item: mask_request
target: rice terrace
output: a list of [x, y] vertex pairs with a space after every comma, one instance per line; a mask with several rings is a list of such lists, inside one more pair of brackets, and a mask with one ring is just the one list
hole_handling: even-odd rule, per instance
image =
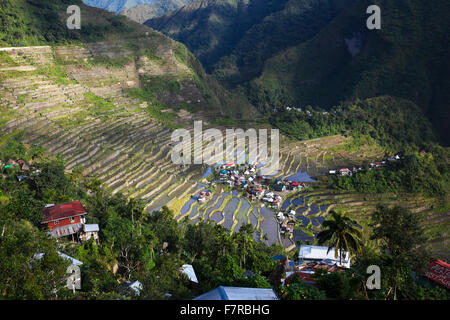
[[421, 0], [339, 0], [169, 0], [165, 1], [73, 0], [1, 0], [0, 13], [0, 300], [448, 300], [450, 296], [450, 188], [448, 120], [449, 116], [448, 1], [438, 0], [431, 6]]

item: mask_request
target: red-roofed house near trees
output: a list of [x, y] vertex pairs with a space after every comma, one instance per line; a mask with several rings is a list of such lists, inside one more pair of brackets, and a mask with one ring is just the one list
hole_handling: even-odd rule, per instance
[[450, 289], [450, 264], [440, 260], [435, 260], [430, 263], [428, 267], [428, 272], [427, 270], [426, 276], [433, 281], [443, 286], [448, 289]]
[[80, 231], [85, 223], [85, 217], [84, 217], [87, 213], [79, 200], [71, 202], [57, 205], [47, 205], [42, 211], [44, 218], [41, 223], [46, 223], [53, 237], [57, 238], [76, 234]]

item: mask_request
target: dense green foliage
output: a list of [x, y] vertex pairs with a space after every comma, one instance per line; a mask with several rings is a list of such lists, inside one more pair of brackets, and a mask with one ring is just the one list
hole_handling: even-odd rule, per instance
[[[1, 259], [0, 268], [0, 299], [31, 299], [35, 300], [42, 299], [61, 299], [70, 296], [70, 292], [64, 289], [66, 282], [66, 269], [69, 263], [58, 255], [55, 243], [47, 237], [44, 233], [37, 230], [26, 220], [20, 220], [19, 218], [11, 219], [5, 218], [3, 215], [4, 210], [1, 210], [2, 216], [0, 220], [0, 255]], [[43, 254], [42, 258], [36, 258], [36, 254]]]
[[[215, 71], [218, 76], [228, 82], [239, 83], [245, 80], [249, 80], [260, 73], [266, 59], [286, 48], [309, 39], [331, 20], [345, 5], [353, 0], [334, 1], [324, 0], [283, 0], [271, 1], [254, 0], [248, 1], [210, 0], [206, 2], [190, 4], [176, 12], [148, 20], [145, 24], [160, 31], [185, 44], [202, 62], [208, 71]], [[227, 74], [228, 69], [238, 68], [238, 74]]]
[[313, 286], [305, 284], [298, 275], [295, 274], [291, 282], [286, 287], [282, 287], [280, 291], [282, 295], [285, 300], [326, 300], [327, 297], [324, 291], [320, 290]]
[[317, 236], [319, 244], [328, 244], [328, 250], [334, 249], [335, 258], [339, 258], [340, 263], [342, 263], [342, 254], [344, 251], [349, 252], [350, 255], [353, 256], [361, 252], [361, 244], [362, 232], [357, 226], [356, 222], [348, 217], [347, 213], [342, 213], [332, 210], [330, 212], [331, 218], [324, 221], [322, 225], [323, 229]]
[[249, 94], [253, 103], [262, 109], [284, 104], [302, 107], [309, 105], [325, 108], [337, 105], [342, 101], [353, 101], [385, 95], [407, 99], [415, 103], [432, 122], [442, 137], [448, 142], [449, 100], [448, 90], [450, 78], [448, 55], [450, 28], [448, 22], [449, 2], [445, 0], [435, 1], [432, 6], [425, 0], [402, 0], [396, 1], [382, 0], [377, 2], [382, 12], [382, 30], [367, 30], [365, 9], [374, 2], [367, 0], [358, 0], [348, 7], [309, 41], [290, 48], [266, 62], [262, 76], [252, 81], [249, 87]]
[[404, 159], [400, 161], [391, 162], [385, 167], [370, 170], [366, 167], [363, 171], [357, 173], [350, 176], [329, 176], [329, 182], [331, 187], [336, 189], [361, 192], [392, 193], [399, 193], [403, 192], [416, 193], [421, 193], [428, 196], [443, 197], [447, 195], [450, 189], [449, 150], [445, 148], [437, 146], [426, 146], [423, 152], [410, 154], [406, 155]]
[[[430, 259], [423, 235], [423, 229], [420, 225], [418, 216], [403, 208], [399, 207], [388, 208], [381, 205], [371, 216], [372, 226], [371, 238], [380, 244], [380, 253], [364, 245], [362, 252], [353, 261], [352, 269], [333, 273], [317, 272], [314, 276], [318, 288], [324, 292], [330, 299], [371, 299], [379, 300], [390, 299], [448, 299], [448, 294], [444, 289], [437, 287], [428, 287], [422, 284], [410, 271], [423, 272]], [[379, 266], [381, 271], [381, 288], [377, 290], [366, 289], [367, 267], [373, 265]]]
[[[283, 252], [283, 248], [275, 246], [269, 247], [262, 243], [257, 243], [253, 238], [254, 231], [252, 225], [243, 225], [238, 232], [231, 235], [229, 230], [224, 227], [202, 222], [192, 226], [188, 220], [177, 222], [173, 213], [165, 207], [151, 214], [145, 211], [143, 202], [132, 198], [128, 199], [119, 193], [114, 195], [95, 178], [84, 177], [81, 170], [77, 169], [67, 176], [64, 164], [60, 159], [47, 159], [43, 157], [34, 157], [33, 166], [40, 171], [19, 182], [15, 179], [19, 169], [5, 169], [0, 180], [0, 258], [2, 262], [0, 268], [0, 291], [5, 298], [41, 299], [56, 298], [51, 286], [58, 288], [57, 296], [71, 298], [71, 293], [63, 289], [66, 266], [56, 253], [56, 249], [82, 261], [82, 289], [76, 293], [79, 297], [101, 299], [120, 298], [117, 287], [118, 281], [139, 279], [144, 287], [141, 298], [164, 299], [169, 292], [176, 299], [191, 298], [222, 285], [271, 288], [268, 278], [277, 265], [270, 257]], [[46, 233], [46, 226], [41, 224], [41, 211], [46, 203], [61, 203], [80, 199], [88, 212], [87, 223], [98, 223], [100, 227], [100, 245], [92, 241], [77, 245], [64, 239], [52, 240]], [[30, 160], [35, 151], [11, 140], [0, 154], [15, 159], [23, 157]], [[187, 263], [194, 265], [200, 285], [191, 284], [180, 271], [181, 266]], [[19, 275], [27, 263], [32, 261], [33, 254], [45, 252], [45, 258], [35, 263], [29, 272]], [[255, 275], [247, 278], [243, 273], [251, 269]], [[44, 272], [55, 268], [53, 275], [47, 272], [41, 276], [39, 272]]]
[[[106, 36], [116, 33], [129, 33], [134, 30], [130, 24], [125, 22], [125, 18], [94, 9], [84, 6], [81, 0], [61, 0], [57, 1], [49, 0], [3, 0], [0, 4], [0, 46], [27, 46], [49, 44], [64, 44], [83, 41], [96, 41], [104, 39]], [[78, 5], [81, 9], [82, 28], [79, 30], [69, 30], [66, 25], [66, 20], [69, 16], [66, 12], [68, 5]]]
[[408, 146], [414, 149], [436, 140], [431, 124], [425, 119], [417, 106], [406, 100], [389, 97], [380, 97], [349, 103], [345, 103], [341, 106], [332, 108], [328, 111], [322, 110], [315, 110], [311, 107], [306, 107], [303, 111], [277, 112], [271, 118], [270, 122], [285, 134], [294, 138], [305, 140], [324, 136], [349, 133], [355, 137], [368, 136], [392, 152], [403, 150]]

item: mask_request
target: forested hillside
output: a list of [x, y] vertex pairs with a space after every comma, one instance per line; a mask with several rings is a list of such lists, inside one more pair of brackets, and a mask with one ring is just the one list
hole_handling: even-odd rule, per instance
[[305, 105], [328, 107], [339, 104], [340, 101], [362, 99], [385, 95], [407, 99], [418, 105], [440, 133], [441, 138], [449, 142], [448, 128], [449, 116], [448, 103], [449, 99], [448, 88], [450, 84], [449, 50], [450, 46], [450, 26], [447, 21], [450, 5], [449, 1], [435, 1], [432, 6], [426, 1], [378, 1], [382, 11], [382, 30], [368, 30], [365, 25], [366, 16], [362, 14], [371, 2], [361, 0], [344, 11], [311, 40], [289, 49], [266, 62], [263, 74], [251, 83], [250, 88], [253, 102], [263, 108], [283, 104], [300, 106]]
[[149, 20], [145, 24], [163, 32], [173, 38], [187, 45], [205, 66], [207, 70], [212, 71], [216, 63], [223, 57], [230, 56], [224, 63], [229, 62], [230, 58], [241, 70], [240, 75], [246, 79], [255, 75], [260, 70], [265, 59], [285, 48], [308, 39], [323, 27], [350, 0], [331, 1], [327, 0], [309, 0], [293, 1], [289, 0], [267, 1], [258, 0], [246, 1], [203, 0], [195, 2], [167, 15]]
[[185, 44], [200, 60], [208, 71], [212, 71], [221, 58], [229, 56], [223, 63], [228, 68], [230, 61], [238, 65], [229, 67], [239, 67], [241, 79], [249, 79], [258, 74], [264, 61], [273, 54], [283, 49], [306, 40], [317, 32], [351, 0], [330, 1], [326, 0], [279, 0], [275, 1], [257, 0], [246, 1], [210, 0], [200, 0], [161, 17], [148, 20], [145, 24], [160, 31]]
[[[428, 117], [442, 139], [448, 143], [449, 102], [450, 69], [449, 65], [450, 29], [448, 22], [449, 2], [441, 0], [435, 1], [432, 6], [425, 0], [376, 1], [360, 0], [350, 1], [296, 0], [269, 2], [255, 0], [249, 2], [199, 1], [159, 18], [149, 20], [145, 23], [186, 44], [215, 76], [226, 86], [245, 90], [251, 102], [261, 110], [267, 111], [280, 106], [323, 108], [327, 109], [342, 102], [384, 96], [406, 99], [419, 106], [423, 113], [419, 118]], [[366, 7], [375, 3], [381, 7], [382, 30], [369, 30], [366, 26]]]

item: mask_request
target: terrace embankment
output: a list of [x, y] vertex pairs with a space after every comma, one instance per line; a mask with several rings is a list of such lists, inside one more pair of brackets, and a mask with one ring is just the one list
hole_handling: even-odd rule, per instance
[[[215, 108], [205, 112], [208, 101], [204, 89], [198, 83], [198, 75], [177, 55], [172, 42], [156, 41], [160, 35], [151, 35], [143, 45], [148, 49], [139, 52], [132, 43], [106, 42], [76, 46], [9, 48], [0, 48], [0, 145], [21, 133], [27, 144], [39, 144], [53, 154], [63, 156], [70, 171], [77, 166], [84, 168], [86, 174], [96, 175], [115, 192], [122, 192], [130, 196], [143, 198], [150, 211], [167, 204], [179, 216], [187, 215], [196, 221], [200, 218], [216, 220], [236, 232], [243, 223], [252, 222], [257, 229], [256, 238], [269, 244], [277, 243], [291, 249], [296, 246], [294, 241], [280, 236], [276, 221], [265, 212], [253, 207], [248, 201], [228, 194], [217, 193], [205, 204], [194, 203], [185, 213], [183, 207], [193, 193], [198, 192], [207, 167], [199, 165], [182, 167], [173, 164], [170, 158], [172, 129], [178, 126], [185, 126], [192, 131], [192, 120], [201, 119], [206, 123], [221, 113]], [[377, 159], [384, 152], [378, 148], [364, 148], [352, 153], [346, 151], [345, 146], [352, 138], [335, 136], [299, 142], [282, 136], [280, 143], [280, 170], [276, 176], [283, 177], [306, 171], [312, 176], [319, 175], [331, 168], [358, 165], [365, 161]], [[436, 248], [445, 254], [448, 242], [448, 211], [437, 211], [425, 200], [406, 196], [406, 200], [392, 199], [392, 203], [403, 203], [422, 215]], [[344, 195], [326, 192], [309, 197], [304, 215], [309, 213], [314, 200], [320, 208], [324, 202], [330, 208], [343, 205], [358, 218], [374, 208], [376, 203], [389, 201], [385, 199], [373, 200], [369, 195]], [[311, 223], [305, 233], [316, 231], [317, 223], [311, 219]], [[320, 209], [314, 216], [325, 216], [327, 212]], [[195, 114], [197, 106], [202, 111]], [[201, 147], [194, 144], [192, 150]]]
[[[153, 51], [151, 56], [145, 50], [141, 55], [128, 48], [129, 44], [121, 42], [114, 44], [107, 42], [81, 46], [0, 48], [0, 145], [15, 136], [22, 135], [26, 144], [38, 144], [53, 154], [63, 156], [70, 171], [77, 166], [84, 168], [86, 174], [96, 175], [116, 192], [121, 192], [145, 199], [149, 204], [165, 195], [178, 196], [173, 191], [183, 192], [195, 185], [195, 181], [190, 181], [199, 167], [178, 167], [170, 161], [170, 146], [171, 126], [182, 125], [204, 115], [197, 116], [184, 110], [177, 113], [173, 110], [179, 108], [181, 103], [192, 104], [204, 101], [203, 93], [197, 86], [195, 79], [197, 75], [176, 57], [171, 42], [154, 41], [154, 37], [149, 37], [147, 47]], [[144, 85], [151, 86], [151, 99], [141, 98]]]
[[[0, 125], [1, 143], [18, 134], [23, 134], [25, 143], [40, 145], [55, 155], [61, 155], [66, 161], [69, 171], [78, 166], [84, 168], [86, 174], [96, 175], [115, 192], [122, 192], [130, 196], [143, 198], [147, 203], [147, 209], [152, 210], [181, 199], [196, 190], [203, 168], [199, 166], [176, 166], [170, 160], [170, 140], [172, 129], [177, 126], [192, 125], [192, 121], [198, 119], [214, 119], [220, 112], [211, 107], [208, 113], [204, 111], [205, 91], [198, 83], [200, 76], [177, 55], [177, 44], [157, 34], [150, 34], [136, 44], [118, 40], [75, 46], [0, 48]], [[315, 161], [313, 153], [321, 148], [320, 144], [339, 144], [340, 136], [310, 142], [290, 142], [281, 151], [281, 175], [325, 165], [323, 161]], [[185, 109], [194, 110], [198, 107], [203, 111], [196, 113], [191, 113]], [[193, 144], [192, 149], [199, 148]]]

